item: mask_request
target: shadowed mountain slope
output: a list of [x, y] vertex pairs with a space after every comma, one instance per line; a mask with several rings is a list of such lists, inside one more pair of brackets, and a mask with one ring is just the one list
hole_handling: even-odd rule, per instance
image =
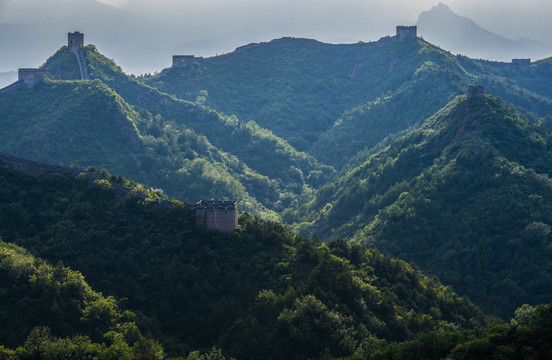
[[228, 354], [241, 358], [306, 358], [320, 355], [327, 347], [335, 356], [347, 356], [369, 347], [376, 339], [397, 340], [409, 339], [423, 329], [469, 328], [486, 323], [485, 317], [468, 299], [459, 297], [434, 278], [428, 278], [411, 265], [373, 250], [339, 241], [324, 245], [318, 240], [298, 237], [277, 223], [256, 220], [247, 215], [240, 217], [241, 227], [233, 235], [195, 230], [194, 211], [178, 204], [172, 208], [158, 208], [132, 198], [125, 202], [115, 199], [113, 190], [104, 183], [91, 184], [82, 177], [54, 174], [39, 178], [0, 167], [0, 212], [0, 234], [5, 242], [15, 242], [53, 263], [60, 261], [82, 272], [93, 287], [124, 301], [126, 308], [137, 313], [136, 322], [144, 332], [162, 340], [169, 352], [182, 354], [194, 349], [209, 349], [216, 344]]
[[460, 97], [427, 121], [419, 128], [393, 140], [382, 150], [372, 155], [369, 160], [349, 172], [339, 180], [322, 188], [314, 201], [295, 212], [296, 219], [304, 221], [297, 227], [301, 232], [313, 230], [328, 238], [350, 235], [355, 241], [387, 251], [417, 264], [429, 273], [436, 275], [487, 310], [506, 317], [520, 304], [546, 302], [552, 286], [550, 227], [552, 223], [552, 189], [548, 178], [552, 171], [552, 137], [547, 130], [520, 117], [516, 111], [495, 96], [467, 98]]
[[199, 58], [188, 64], [169, 68], [145, 81], [165, 92], [193, 101], [199, 97], [208, 105], [227, 114], [235, 114], [242, 120], [253, 120], [263, 127], [286, 139], [290, 144], [315, 156], [318, 160], [339, 168], [360, 151], [371, 148], [387, 136], [421, 122], [447, 104], [452, 98], [463, 93], [468, 84], [482, 83], [492, 92], [503, 97], [527, 113], [532, 113], [533, 120], [538, 121], [552, 111], [552, 94], [544, 84], [540, 90], [530, 81], [538, 76], [543, 84], [548, 80], [544, 64], [526, 72], [511, 63], [485, 62], [454, 55], [420, 39], [413, 41], [400, 41], [395, 37], [385, 37], [376, 42], [333, 45], [307, 39], [285, 38], [244, 46], [229, 54], [205, 59]]

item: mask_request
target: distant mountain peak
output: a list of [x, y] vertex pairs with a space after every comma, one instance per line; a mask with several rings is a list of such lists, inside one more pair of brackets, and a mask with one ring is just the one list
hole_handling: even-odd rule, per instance
[[528, 39], [520, 40], [509, 39], [485, 29], [470, 19], [459, 15], [452, 11], [449, 6], [441, 2], [427, 11], [420, 13], [417, 24], [419, 32], [427, 41], [436, 44], [449, 51], [475, 58], [483, 58], [491, 60], [509, 61], [514, 58], [533, 58], [538, 59], [550, 56], [552, 48], [538, 41]]
[[432, 7], [431, 11], [449, 11], [453, 12], [450, 9], [450, 7], [442, 2], [441, 2], [437, 5]]

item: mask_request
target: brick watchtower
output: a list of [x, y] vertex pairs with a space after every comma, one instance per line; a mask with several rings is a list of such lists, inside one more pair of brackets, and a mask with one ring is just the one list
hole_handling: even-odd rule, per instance
[[19, 68], [18, 73], [18, 80], [23, 82], [29, 87], [33, 87], [37, 83], [41, 81], [46, 74], [46, 72], [44, 69], [36, 68]]
[[192, 64], [195, 60], [196, 59], [194, 55], [173, 55], [173, 62], [172, 66], [175, 66]]
[[203, 230], [212, 230], [222, 232], [231, 233], [238, 225], [238, 216], [237, 201], [207, 201], [203, 200], [195, 204], [196, 214], [196, 228]]
[[529, 58], [525, 59], [512, 59], [511, 63], [514, 65], [515, 65], [522, 69], [529, 69], [531, 65], [531, 59]]
[[417, 26], [397, 26], [396, 29], [396, 37], [397, 37], [399, 41], [411, 40], [415, 40], [417, 37]]
[[75, 48], [80, 47], [84, 45], [84, 34], [77, 31], [72, 33], [68, 33], [68, 47], [71, 48]]

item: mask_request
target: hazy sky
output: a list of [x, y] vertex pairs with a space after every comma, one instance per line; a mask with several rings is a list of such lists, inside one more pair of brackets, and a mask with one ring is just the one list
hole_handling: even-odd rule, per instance
[[[20, 66], [35, 66], [64, 42], [64, 32], [78, 30], [86, 33], [85, 42], [95, 43], [102, 52], [113, 58], [127, 70], [135, 73], [162, 69], [170, 64], [170, 54], [185, 53], [207, 56], [231, 51], [236, 47], [251, 42], [266, 41], [284, 36], [307, 37], [326, 42], [343, 43], [378, 40], [381, 36], [394, 35], [396, 25], [415, 25], [420, 12], [431, 10], [440, 0], [148, 0], [0, 0], [0, 23], [24, 23], [33, 25], [32, 33], [12, 34], [0, 27], [0, 47], [9, 48], [10, 40], [15, 44], [28, 41], [38, 51], [31, 53], [28, 49], [12, 50], [11, 58], [0, 55], [0, 72]], [[484, 28], [512, 39], [527, 37], [552, 45], [549, 39], [552, 0], [442, 0], [458, 15], [470, 18]]]
[[[328, 41], [350, 41], [361, 40], [359, 36], [379, 36], [392, 33], [396, 24], [415, 24], [419, 13], [425, 11], [438, 4], [440, 0], [231, 0], [97, 0], [103, 3], [119, 7], [157, 21], [168, 22], [181, 28], [201, 34], [200, 27], [208, 36], [226, 30], [233, 31], [247, 29], [276, 36], [280, 34], [285, 35], [309, 36]], [[552, 0], [445, 0], [444, 2], [457, 14], [471, 18], [485, 28], [511, 38], [530, 37], [543, 41], [547, 39], [550, 32], [549, 19], [552, 12]], [[37, 16], [51, 16], [44, 10], [35, 6], [36, 0], [17, 0], [20, 4], [29, 3], [29, 12], [38, 12]], [[53, 3], [73, 5], [89, 0], [40, 0], [42, 4]], [[15, 0], [0, 0], [0, 21], [7, 22], [10, 20], [2, 16], [2, 5]]]
[[[292, 30], [332, 37], [352, 40], [357, 36], [364, 33], [385, 34], [393, 30], [397, 23], [414, 24], [420, 12], [425, 11], [438, 4], [440, 0], [231, 0], [102, 0], [102, 2], [125, 7], [143, 15], [176, 22], [204, 23], [233, 28], [246, 28], [267, 32], [284, 32]], [[454, 12], [472, 19], [487, 29], [508, 37], [532, 37], [542, 41], [547, 40], [550, 33], [550, 16], [552, 12], [552, 0], [445, 0]]]

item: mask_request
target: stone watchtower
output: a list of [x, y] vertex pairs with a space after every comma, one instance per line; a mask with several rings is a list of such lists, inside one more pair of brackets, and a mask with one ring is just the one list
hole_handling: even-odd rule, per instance
[[75, 55], [78, 65], [82, 81], [83, 80], [89, 80], [88, 68], [85, 55], [82, 47], [84, 46], [84, 34], [79, 32], [80, 31], [76, 31], [72, 33], [68, 33], [68, 49]]
[[237, 201], [207, 201], [203, 200], [195, 204], [196, 214], [196, 228], [203, 230], [207, 230], [231, 233], [238, 225], [238, 216]]
[[18, 73], [18, 80], [24, 83], [29, 87], [33, 87], [35, 83], [42, 81], [43, 77], [46, 75], [46, 71], [44, 69], [36, 68], [19, 68]]
[[415, 40], [417, 37], [417, 26], [397, 26], [396, 29], [396, 37], [397, 37], [399, 41], [411, 40]]
[[468, 99], [474, 97], [480, 97], [485, 96], [485, 90], [484, 86], [480, 85], [472, 85], [467, 87], [466, 96]]
[[173, 61], [172, 66], [174, 66], [185, 65], [193, 63], [195, 59], [195, 56], [193, 55], [173, 55]]
[[531, 59], [529, 58], [527, 59], [512, 59], [511, 63], [514, 65], [515, 65], [524, 70], [530, 68], [531, 64]]
[[84, 45], [84, 34], [77, 31], [72, 33], [68, 33], [68, 47], [71, 48], [75, 48], [80, 47]]

